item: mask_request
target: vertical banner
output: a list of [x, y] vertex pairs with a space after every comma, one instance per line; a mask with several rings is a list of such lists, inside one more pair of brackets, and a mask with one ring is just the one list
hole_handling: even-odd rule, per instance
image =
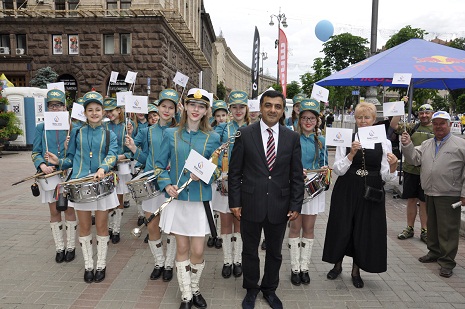
[[252, 64], [251, 68], [252, 94], [252, 99], [256, 99], [258, 97], [259, 79], [259, 72], [260, 42], [260, 38], [259, 33], [257, 27], [255, 27], [255, 31], [253, 43], [253, 49]]
[[288, 47], [288, 43], [287, 38], [283, 30], [281, 29], [280, 28], [279, 39], [279, 56], [278, 60], [279, 70], [279, 75], [280, 73], [279, 80], [282, 88], [282, 92], [286, 98], [287, 86], [287, 65]]

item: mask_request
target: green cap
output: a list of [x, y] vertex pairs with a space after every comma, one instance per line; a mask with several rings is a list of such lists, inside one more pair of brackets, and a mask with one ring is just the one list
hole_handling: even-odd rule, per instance
[[79, 97], [76, 101], [75, 103], [76, 103], [82, 106], [84, 105], [84, 101], [83, 97]]
[[66, 100], [65, 93], [63, 93], [63, 91], [56, 89], [52, 89], [54, 90], [49, 90], [47, 93], [47, 103], [52, 102], [58, 102], [64, 104], [65, 104]]
[[300, 103], [300, 104], [299, 112], [300, 114], [305, 111], [309, 111], [313, 112], [318, 118], [320, 111], [320, 104], [317, 100], [313, 99], [303, 99]]
[[94, 102], [95, 103], [99, 103], [97, 104], [103, 105], [103, 96], [99, 93], [95, 91], [89, 91], [91, 92], [87, 92], [83, 97], [84, 103], [84, 108], [90, 103]]
[[115, 98], [111, 98], [107, 97], [109, 98], [105, 98], [103, 102], [104, 110], [112, 110], [116, 108], [117, 106], [117, 100]]
[[228, 111], [228, 107], [226, 103], [222, 100], [215, 100], [212, 107], [212, 114], [214, 115], [217, 110], [224, 109], [227, 113]]
[[301, 103], [302, 100], [306, 98], [305, 95], [301, 94], [299, 94], [295, 95], [292, 99], [293, 103], [293, 105], [300, 103]]
[[159, 94], [158, 102], [162, 102], [164, 100], [168, 100], [172, 101], [175, 105], [176, 106], [178, 104], [179, 100], [179, 95], [177, 91], [173, 89], [163, 89]]
[[235, 104], [239, 104], [248, 106], [248, 96], [246, 92], [236, 90], [231, 92], [228, 98], [228, 104], [230, 105]]
[[158, 107], [156, 105], [152, 104], [148, 104], [148, 113], [153, 112], [159, 113], [158, 112]]

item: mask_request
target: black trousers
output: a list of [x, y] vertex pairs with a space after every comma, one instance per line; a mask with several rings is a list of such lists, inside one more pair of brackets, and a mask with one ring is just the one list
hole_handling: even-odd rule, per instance
[[[279, 224], [273, 224], [269, 222], [267, 217], [263, 222], [251, 222], [241, 217], [241, 234], [243, 242], [242, 260], [243, 272], [243, 288], [260, 290], [264, 293], [274, 292], [277, 288], [279, 283], [279, 273], [282, 262], [282, 257], [281, 250], [286, 228], [287, 221]], [[260, 276], [260, 260], [258, 254], [258, 248], [260, 243], [261, 233], [263, 228], [266, 241], [266, 246], [265, 265], [264, 272], [260, 287], [258, 283]]]

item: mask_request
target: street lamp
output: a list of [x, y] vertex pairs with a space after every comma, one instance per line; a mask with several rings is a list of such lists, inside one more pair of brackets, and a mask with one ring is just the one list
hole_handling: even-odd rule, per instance
[[278, 38], [275, 42], [275, 48], [278, 48], [278, 52], [277, 69], [277, 83], [279, 86], [279, 52], [280, 52], [278, 47], [279, 47], [280, 28], [281, 24], [285, 28], [288, 26], [287, 21], [287, 19], [284, 13], [281, 13], [281, 7], [279, 10], [279, 14], [277, 15], [273, 14], [269, 17], [271, 18], [269, 25], [271, 26], [275, 26], [274, 25], [273, 17], [276, 17], [278, 26]]
[[264, 66], [263, 62], [268, 59], [267, 54], [266, 52], [261, 52], [260, 55], [261, 53], [262, 66], [261, 64], [260, 72], [262, 79], [261, 84], [262, 86], [262, 90], [263, 88], [263, 82]]

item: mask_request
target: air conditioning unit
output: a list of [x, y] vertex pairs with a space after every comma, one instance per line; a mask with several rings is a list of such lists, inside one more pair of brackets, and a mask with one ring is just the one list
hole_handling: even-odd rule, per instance
[[25, 49], [21, 48], [16, 48], [16, 54], [19, 55], [23, 55], [25, 53]]
[[8, 54], [10, 53], [9, 48], [10, 47], [0, 47], [0, 54]]

